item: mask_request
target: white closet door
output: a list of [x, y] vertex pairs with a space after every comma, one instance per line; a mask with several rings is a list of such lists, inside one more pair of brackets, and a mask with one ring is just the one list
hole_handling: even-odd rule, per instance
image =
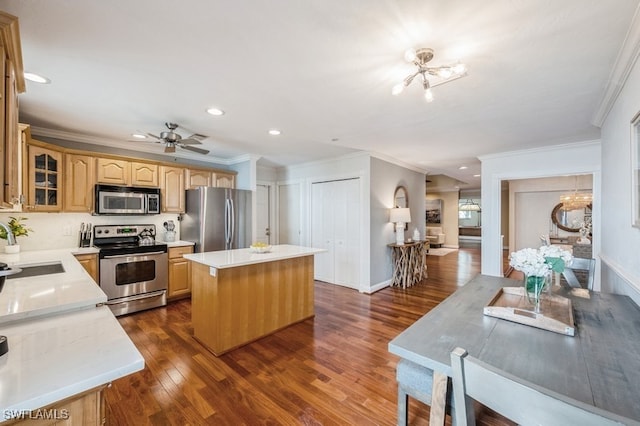
[[334, 238], [335, 242], [335, 283], [357, 289], [359, 285], [360, 247], [360, 200], [359, 179], [353, 179], [351, 180], [341, 181], [335, 182], [339, 189], [334, 192], [339, 195], [340, 199], [338, 204], [342, 207], [336, 211], [335, 221], [341, 225], [335, 227]]
[[331, 210], [331, 204], [328, 199], [331, 194], [331, 185], [326, 183], [313, 183], [312, 188], [311, 200], [312, 208], [311, 220], [312, 232], [312, 247], [321, 248], [328, 250], [326, 252], [315, 255], [314, 273], [316, 279], [321, 281], [330, 282], [334, 282], [334, 251], [333, 228], [333, 213]]
[[360, 208], [359, 179], [344, 180], [316, 183], [312, 184], [311, 210], [312, 214], [312, 246], [320, 248], [325, 248], [328, 252], [316, 255], [315, 270], [316, 279], [357, 289], [359, 285], [360, 237]]
[[271, 241], [270, 236], [271, 232], [270, 227], [270, 215], [271, 211], [270, 194], [270, 188], [268, 185], [258, 184], [257, 187], [256, 203], [257, 227], [257, 234], [253, 241], [269, 244]]
[[278, 201], [279, 214], [278, 221], [278, 244], [285, 244], [300, 245], [300, 183], [279, 185], [278, 190], [279, 194]]

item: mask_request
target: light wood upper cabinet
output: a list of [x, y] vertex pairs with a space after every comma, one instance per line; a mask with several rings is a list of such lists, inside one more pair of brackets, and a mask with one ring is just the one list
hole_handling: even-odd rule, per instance
[[184, 169], [180, 167], [160, 166], [161, 209], [163, 213], [183, 213], [185, 210], [185, 192]]
[[97, 182], [100, 183], [116, 185], [123, 185], [127, 186], [130, 185], [131, 169], [131, 165], [129, 161], [123, 160], [104, 158], [97, 158], [96, 164], [97, 178]]
[[26, 209], [30, 211], [60, 211], [62, 207], [61, 185], [62, 181], [62, 152], [57, 151], [33, 145], [28, 145], [27, 151], [28, 159], [28, 193]]
[[193, 189], [199, 186], [207, 186], [229, 188], [235, 188], [235, 174], [216, 171], [197, 169], [185, 169], [186, 189]]
[[225, 188], [235, 188], [235, 174], [228, 174], [219, 172], [215, 172], [213, 175], [215, 180], [215, 184], [213, 186]]
[[19, 32], [18, 18], [0, 11], [0, 71], [4, 77], [4, 81], [0, 86], [0, 188], [0, 207], [11, 208], [13, 204], [19, 202], [23, 191], [20, 184], [21, 166], [19, 159], [19, 153], [21, 149], [21, 135], [18, 123], [18, 94], [26, 90]]
[[213, 172], [205, 170], [189, 169], [185, 170], [186, 189], [192, 189], [196, 188], [200, 186], [212, 186], [212, 178]]
[[64, 199], [63, 210], [69, 212], [92, 212], [94, 208], [94, 193], [95, 171], [95, 158], [86, 155], [70, 154], [65, 154], [64, 179]]
[[159, 180], [158, 179], [158, 166], [155, 164], [144, 163], [138, 162], [131, 162], [131, 186], [141, 186], [158, 187]]

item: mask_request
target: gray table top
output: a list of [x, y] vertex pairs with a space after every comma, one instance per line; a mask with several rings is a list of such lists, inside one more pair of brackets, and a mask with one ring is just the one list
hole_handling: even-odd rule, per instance
[[572, 300], [576, 330], [576, 335], [572, 337], [484, 315], [483, 308], [500, 287], [521, 286], [521, 282], [505, 278], [478, 275], [390, 342], [389, 352], [418, 364], [451, 376], [450, 353], [455, 347], [463, 347], [471, 355], [519, 377], [569, 397], [635, 420], [640, 420], [640, 308], [627, 296], [589, 292], [581, 289], [561, 293]]

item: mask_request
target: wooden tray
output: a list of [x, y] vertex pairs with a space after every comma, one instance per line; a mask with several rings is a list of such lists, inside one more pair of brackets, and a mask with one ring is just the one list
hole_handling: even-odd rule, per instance
[[575, 336], [575, 330], [572, 306], [570, 299], [556, 295], [542, 294], [539, 313], [534, 312], [532, 306], [526, 299], [524, 292], [524, 287], [502, 287], [484, 308], [484, 314], [490, 316], [499, 318], [570, 336]]

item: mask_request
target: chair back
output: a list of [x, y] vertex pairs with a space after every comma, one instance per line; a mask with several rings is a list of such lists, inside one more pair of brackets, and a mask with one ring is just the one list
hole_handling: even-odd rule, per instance
[[586, 273], [587, 277], [587, 288], [592, 291], [595, 271], [595, 259], [589, 258], [580, 258], [574, 257], [570, 264], [565, 266], [565, 269], [562, 274], [568, 285], [573, 288], [583, 288], [578, 279], [573, 271], [582, 271]]
[[623, 425], [640, 425], [640, 423], [608, 412], [548, 390], [509, 374], [472, 357], [463, 348], [456, 348], [451, 354], [451, 363], [453, 371], [453, 390], [456, 409], [456, 425], [475, 425], [475, 416], [473, 408], [473, 399], [521, 425], [529, 425], [564, 426], [569, 425], [592, 426]]

